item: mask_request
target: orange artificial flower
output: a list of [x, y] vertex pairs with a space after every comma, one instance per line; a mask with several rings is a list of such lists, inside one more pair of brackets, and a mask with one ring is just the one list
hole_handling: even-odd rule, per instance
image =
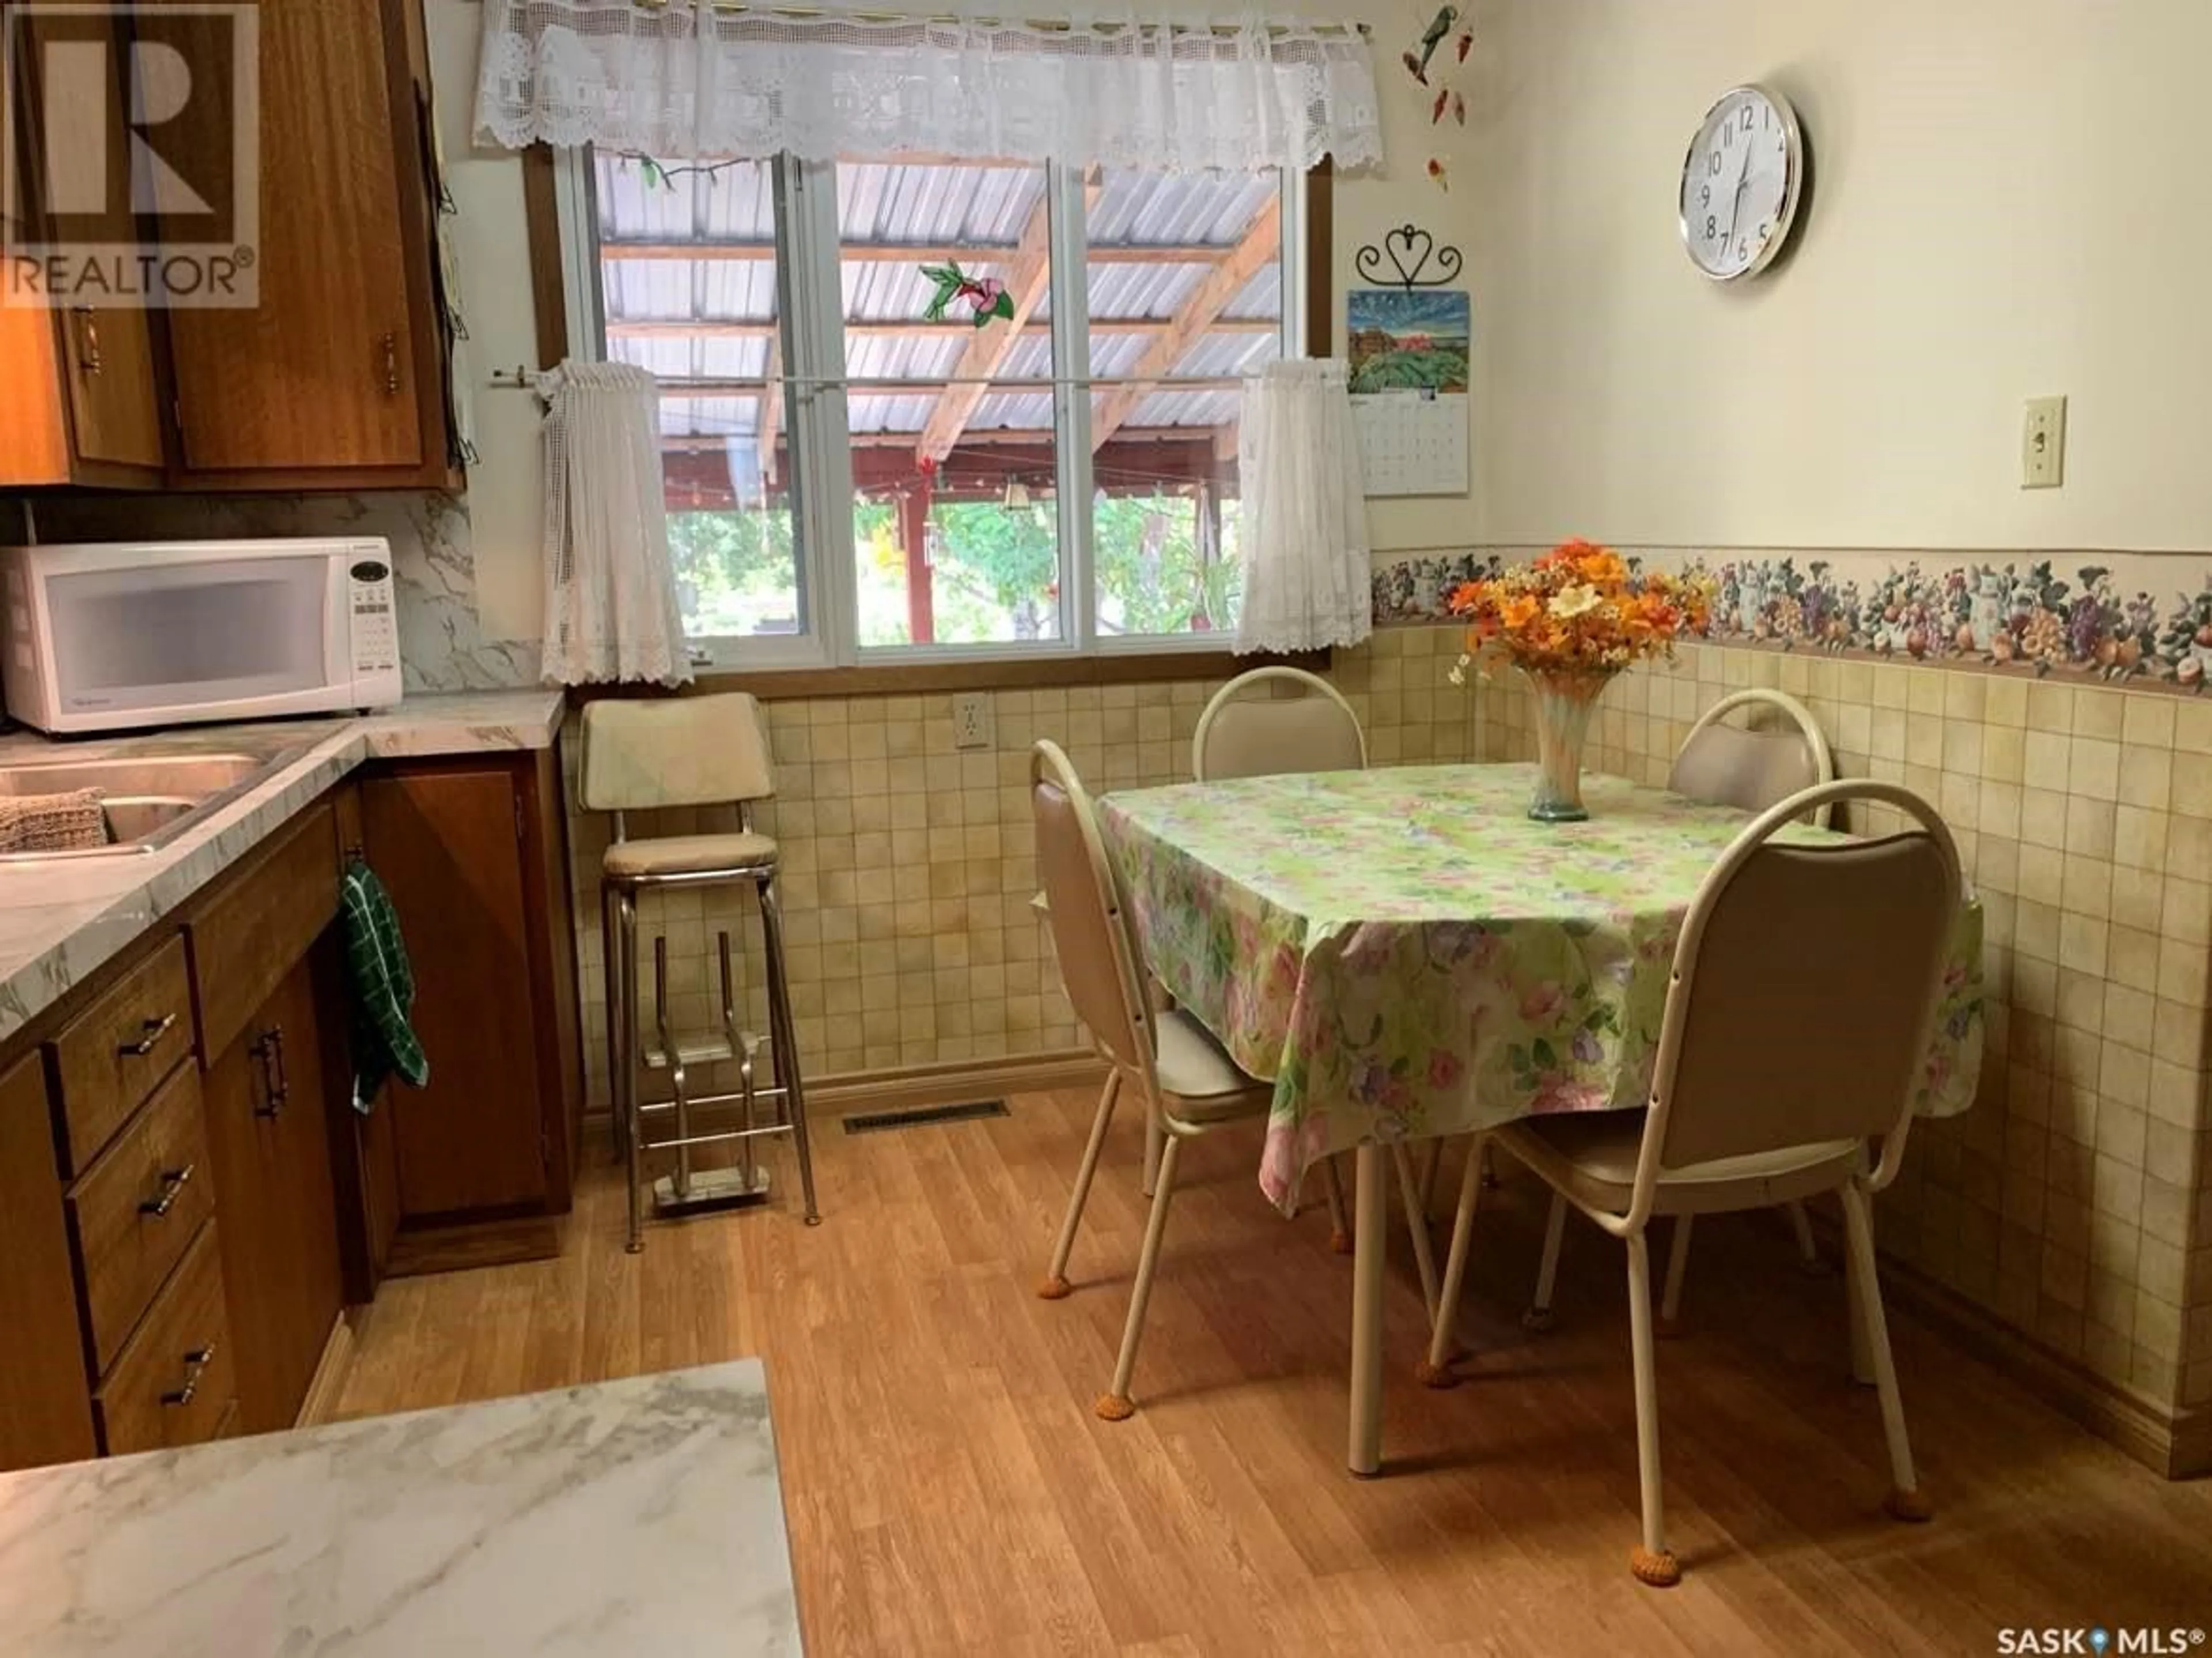
[[1674, 641], [1686, 632], [1704, 629], [1710, 610], [1705, 585], [1660, 572], [1640, 573], [1615, 551], [1585, 541], [1572, 539], [1524, 565], [1460, 586], [1450, 597], [1450, 609], [1468, 623], [1468, 649], [1476, 654], [1501, 653], [1526, 669], [1610, 674], [1644, 658], [1671, 655]]

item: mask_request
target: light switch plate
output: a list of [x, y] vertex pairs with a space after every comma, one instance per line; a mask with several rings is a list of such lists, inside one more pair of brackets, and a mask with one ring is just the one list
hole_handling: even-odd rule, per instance
[[2063, 487], [2067, 398], [2059, 396], [2033, 398], [2027, 403], [2022, 439], [2022, 489], [2052, 489]]
[[987, 692], [969, 692], [954, 695], [951, 708], [955, 749], [971, 750], [990, 747], [994, 740], [992, 699]]

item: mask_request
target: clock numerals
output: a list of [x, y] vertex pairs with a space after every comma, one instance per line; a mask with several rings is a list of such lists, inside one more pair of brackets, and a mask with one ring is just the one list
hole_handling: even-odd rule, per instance
[[1709, 276], [1725, 281], [1746, 276], [1766, 264], [1790, 234], [1796, 204], [1799, 157], [1797, 133], [1791, 113], [1778, 95], [1756, 87], [1744, 87], [1729, 93], [1710, 110], [1684, 164], [1679, 203], [1681, 234], [1695, 264]]

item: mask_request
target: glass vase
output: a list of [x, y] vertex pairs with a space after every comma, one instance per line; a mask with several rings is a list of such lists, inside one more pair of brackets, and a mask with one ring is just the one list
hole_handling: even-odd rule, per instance
[[1538, 776], [1528, 816], [1541, 823], [1583, 822], [1589, 816], [1580, 794], [1583, 756], [1593, 712], [1612, 675], [1605, 673], [1523, 669], [1532, 693], [1538, 752]]

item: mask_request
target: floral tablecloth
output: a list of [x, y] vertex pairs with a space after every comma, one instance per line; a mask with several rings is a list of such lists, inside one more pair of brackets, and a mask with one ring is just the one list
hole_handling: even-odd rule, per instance
[[[1525, 817], [1533, 768], [1503, 765], [1408, 768], [1182, 786], [1114, 793], [1099, 808], [1110, 850], [1128, 883], [1142, 944], [1153, 972], [1249, 1073], [1276, 1084], [1261, 1180], [1270, 1200], [1289, 1208], [1310, 1163], [1364, 1140], [1419, 1138], [1492, 1127], [1522, 1115], [1638, 1104], [1648, 1096], [1674, 947], [1684, 914], [1702, 879], [1748, 816], [1612, 778], [1586, 779], [1587, 823], [1545, 826]], [[1981, 908], [1964, 905], [1920, 1111], [1948, 1116], [1972, 1103], [1982, 1054]], [[1832, 832], [1794, 826], [1786, 835], [1808, 842], [1839, 838]]]

